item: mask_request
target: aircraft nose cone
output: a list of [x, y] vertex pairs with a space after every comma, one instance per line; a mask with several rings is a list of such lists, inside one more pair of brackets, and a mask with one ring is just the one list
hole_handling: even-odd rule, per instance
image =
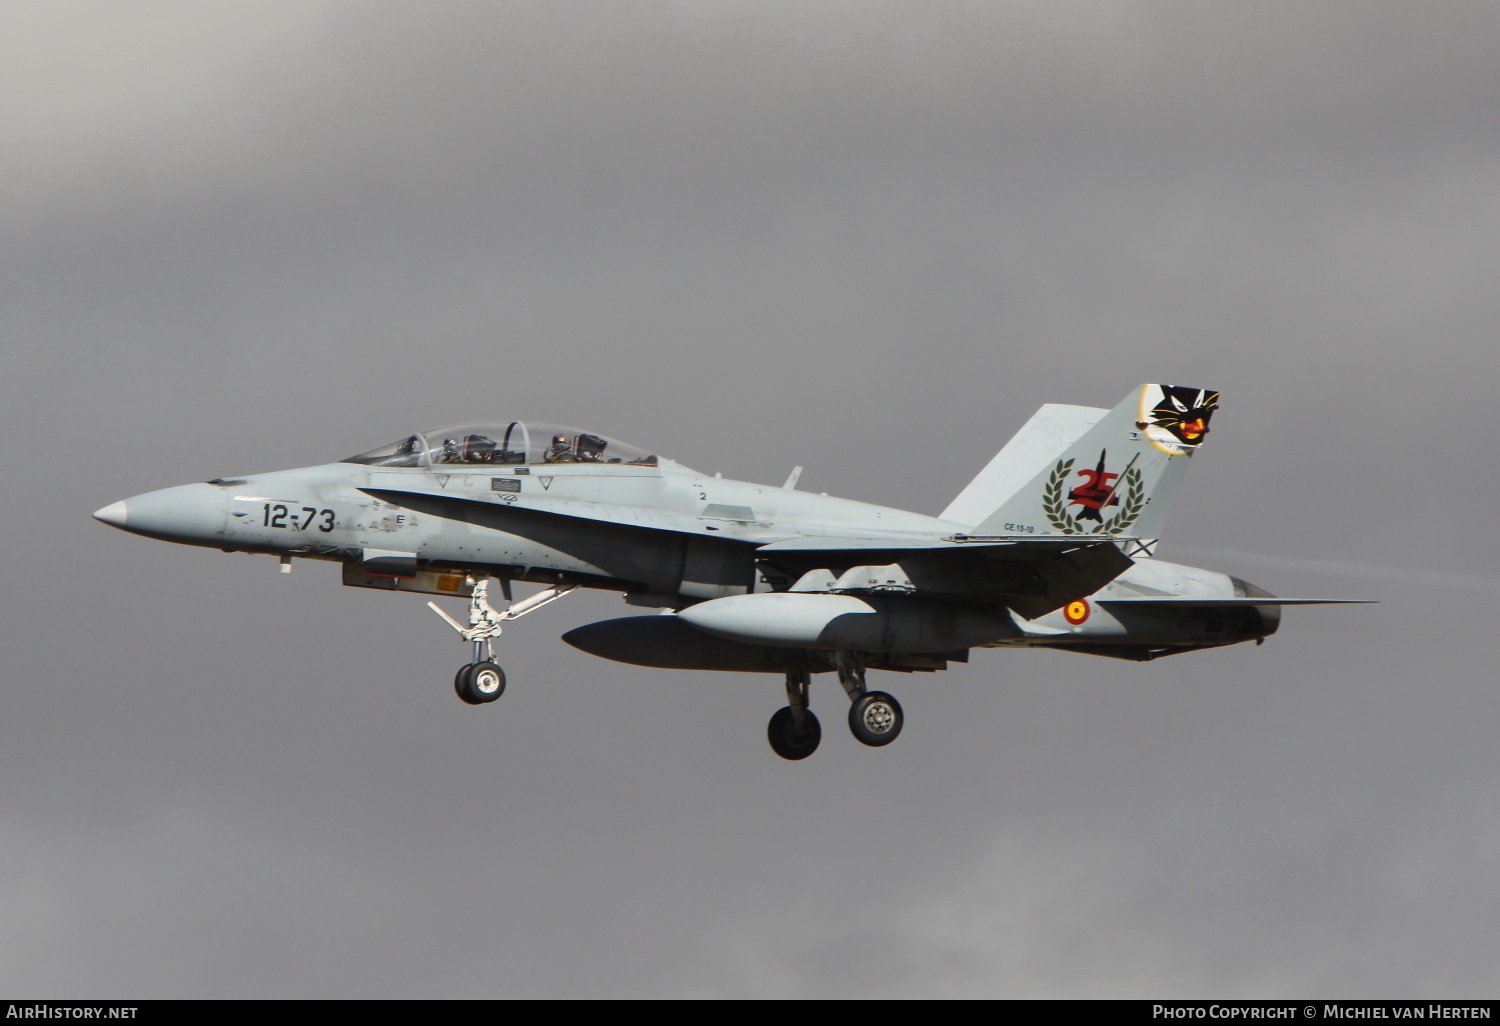
[[223, 490], [206, 484], [190, 484], [144, 493], [106, 506], [92, 514], [100, 521], [130, 532], [164, 540], [190, 544], [221, 544], [223, 535], [226, 510]]
[[124, 501], [117, 501], [103, 507], [92, 514], [93, 518], [109, 525], [124, 528], [127, 522], [127, 509]]

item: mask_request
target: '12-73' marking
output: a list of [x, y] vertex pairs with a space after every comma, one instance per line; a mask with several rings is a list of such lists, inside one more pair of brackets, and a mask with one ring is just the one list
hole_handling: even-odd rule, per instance
[[286, 529], [307, 530], [315, 518], [320, 518], [322, 522], [317, 525], [318, 531], [326, 533], [331, 532], [335, 525], [335, 516], [332, 510], [301, 506], [299, 512], [306, 515], [299, 523], [298, 513], [286, 504], [263, 504], [263, 526]]

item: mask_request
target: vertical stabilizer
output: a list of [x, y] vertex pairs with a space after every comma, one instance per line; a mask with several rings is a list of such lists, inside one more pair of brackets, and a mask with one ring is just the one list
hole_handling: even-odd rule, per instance
[[940, 514], [941, 519], [972, 526], [982, 521], [1029, 482], [1061, 452], [1078, 440], [1108, 412], [1103, 408], [1048, 404], [1041, 407], [990, 462]]
[[1218, 405], [1219, 392], [1197, 388], [1148, 384], [1140, 387], [1059, 453], [1056, 449], [1027, 483], [1003, 501], [972, 530], [975, 535], [1024, 535], [1047, 536], [1114, 535], [1141, 538], [1159, 537], [1172, 498], [1189, 459], [1207, 437], [1209, 422]]

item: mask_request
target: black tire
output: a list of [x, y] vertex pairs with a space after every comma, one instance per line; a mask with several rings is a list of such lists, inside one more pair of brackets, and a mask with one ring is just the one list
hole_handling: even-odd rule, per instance
[[492, 662], [485, 661], [475, 664], [470, 664], [460, 668], [455, 678], [455, 689], [461, 700], [472, 705], [486, 704], [496, 700], [503, 694], [506, 686], [506, 678], [503, 670]]
[[772, 716], [768, 726], [768, 739], [773, 750], [782, 758], [795, 761], [807, 758], [817, 749], [821, 740], [821, 726], [816, 716], [809, 710], [804, 710], [804, 726], [801, 732], [797, 731], [791, 707], [783, 707]]
[[866, 693], [851, 703], [848, 719], [851, 731], [856, 739], [867, 746], [878, 747], [891, 743], [900, 733], [904, 724], [904, 715], [900, 705], [892, 696], [883, 692], [874, 691]]
[[457, 672], [454, 679], [455, 692], [461, 700], [468, 704], [480, 704], [470, 696], [468, 688], [468, 676], [474, 664], [464, 664]]

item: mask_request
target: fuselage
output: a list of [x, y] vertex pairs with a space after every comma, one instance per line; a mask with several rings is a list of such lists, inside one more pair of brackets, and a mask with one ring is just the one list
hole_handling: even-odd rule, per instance
[[[966, 526], [902, 510], [824, 495], [706, 475], [666, 459], [650, 465], [582, 463], [480, 467], [461, 463], [390, 468], [343, 462], [179, 486], [136, 496], [102, 509], [95, 516], [128, 531], [178, 543], [350, 564], [349, 570], [402, 564], [430, 574], [490, 575], [508, 580], [574, 584], [623, 592], [633, 604], [677, 609], [710, 600], [789, 590], [796, 582], [777, 573], [756, 551], [761, 545], [801, 538], [919, 540], [960, 537]], [[1262, 637], [1277, 629], [1275, 607], [1226, 609], [1142, 604], [1143, 599], [1192, 596], [1212, 601], [1267, 594], [1227, 575], [1152, 559], [1140, 559], [1089, 598], [1027, 621], [980, 595], [977, 602], [877, 594], [859, 599], [895, 625], [881, 629], [890, 649], [944, 651], [975, 646], [1024, 645], [1082, 648], [1115, 644], [1203, 647]], [[830, 648], [845, 644], [808, 635], [819, 600], [790, 596], [781, 606], [815, 609], [799, 631], [781, 632], [767, 603], [725, 637], [767, 646]], [[932, 623], [963, 624], [962, 633], [933, 632]]]
[[517, 580], [557, 581], [689, 601], [753, 591], [755, 546], [790, 538], [856, 534], [868, 537], [952, 534], [963, 526], [914, 513], [850, 500], [710, 476], [662, 459], [656, 466], [565, 464], [553, 466], [377, 468], [337, 463], [180, 486], [136, 496], [99, 511], [100, 518], [129, 531], [168, 541], [239, 551], [358, 563], [370, 552], [410, 553], [423, 568], [469, 572], [477, 570]]

